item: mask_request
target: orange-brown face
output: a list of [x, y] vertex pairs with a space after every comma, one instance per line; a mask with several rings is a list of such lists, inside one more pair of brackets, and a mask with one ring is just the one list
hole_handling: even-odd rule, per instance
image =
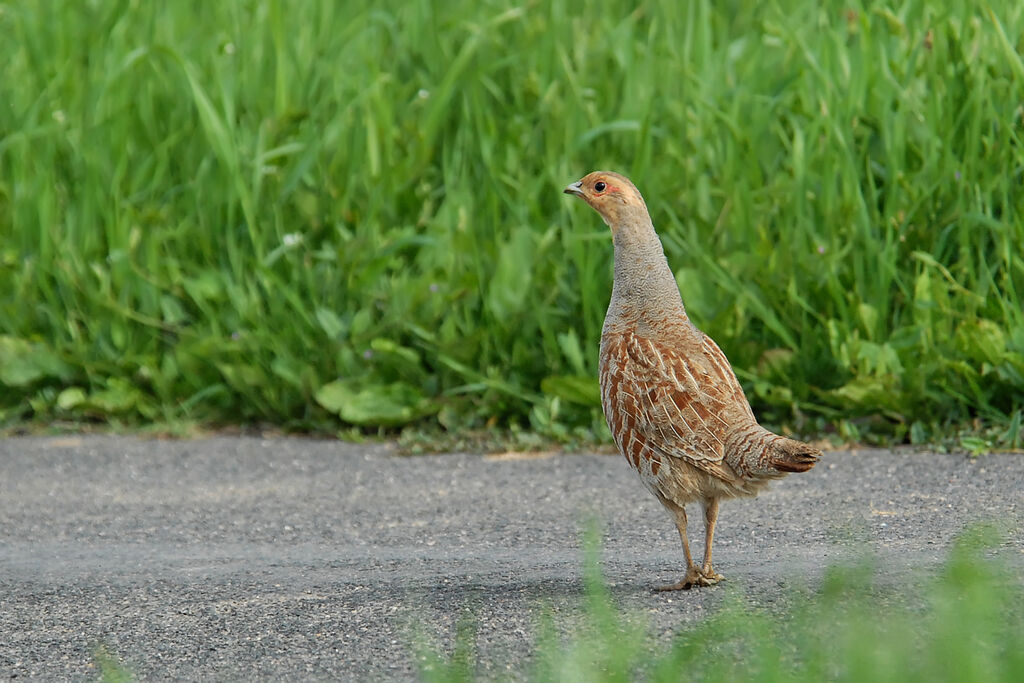
[[615, 229], [618, 220], [626, 207], [642, 208], [646, 211], [645, 203], [633, 183], [620, 174], [608, 171], [594, 171], [580, 180], [567, 186], [563, 192], [580, 197], [599, 213], [608, 225]]

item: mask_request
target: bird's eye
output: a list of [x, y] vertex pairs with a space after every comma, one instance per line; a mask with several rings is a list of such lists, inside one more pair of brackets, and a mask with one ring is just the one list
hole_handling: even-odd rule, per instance
[[606, 184], [602, 181], [598, 181], [594, 186], [595, 191], [599, 193], [604, 192], [606, 188]]

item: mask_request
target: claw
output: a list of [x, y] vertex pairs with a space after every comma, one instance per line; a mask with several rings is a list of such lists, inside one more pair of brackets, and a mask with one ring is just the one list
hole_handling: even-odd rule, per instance
[[694, 584], [684, 579], [674, 584], [655, 587], [654, 591], [663, 592], [681, 590], [689, 590]]
[[713, 585], [725, 579], [724, 575], [715, 572], [709, 565], [703, 568], [700, 573], [703, 578], [710, 582], [708, 585]]
[[707, 573], [694, 566], [689, 568], [685, 577], [680, 581], [674, 584], [664, 586], [656, 587], [656, 591], [665, 591], [688, 590], [694, 587], [710, 587], [725, 579], [722, 575], [716, 573], [709, 568]]

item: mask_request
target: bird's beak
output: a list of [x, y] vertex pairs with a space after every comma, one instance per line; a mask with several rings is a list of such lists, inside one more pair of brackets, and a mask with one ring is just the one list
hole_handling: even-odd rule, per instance
[[564, 189], [564, 193], [579, 196], [583, 196], [582, 181], [578, 181], [569, 185]]

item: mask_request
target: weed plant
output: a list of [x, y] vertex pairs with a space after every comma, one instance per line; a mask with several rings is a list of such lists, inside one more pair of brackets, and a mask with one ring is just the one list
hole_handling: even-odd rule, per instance
[[[780, 603], [790, 607], [773, 609], [748, 607], [740, 593], [732, 593], [718, 609], [698, 625], [683, 630], [666, 646], [649, 637], [642, 619], [618, 608], [601, 579], [595, 542], [590, 542], [585, 566], [586, 582], [582, 627], [568, 629], [549, 614], [540, 623], [528, 677], [538, 681], [735, 681], [782, 682], [861, 681], [989, 683], [1019, 681], [1024, 675], [1024, 590], [1019, 575], [988, 555], [992, 547], [991, 535], [978, 528], [961, 535], [944, 566], [922, 588], [900, 591], [875, 585], [871, 565], [829, 568], [819, 589], [806, 595], [795, 592]], [[418, 655], [424, 681], [476, 681], [481, 670], [469, 620], [459, 632], [451, 655], [422, 646]], [[715, 590], [731, 590], [724, 584]]]
[[116, 422], [276, 423], [287, 429], [508, 428], [564, 439], [605, 437], [596, 388], [597, 347], [611, 276], [608, 232], [592, 213], [560, 193], [565, 184], [599, 167], [630, 174], [647, 198], [692, 318], [725, 348], [761, 418], [799, 433], [838, 428], [840, 438], [927, 442], [966, 427], [974, 449], [1020, 446], [1024, 382], [1023, 60], [1024, 4], [1011, 0], [974, 3], [774, 0], [616, 3], [608, 0], [441, 2], [410, 0], [176, 2], [8, 0], [0, 9], [0, 424], [59, 419]]

